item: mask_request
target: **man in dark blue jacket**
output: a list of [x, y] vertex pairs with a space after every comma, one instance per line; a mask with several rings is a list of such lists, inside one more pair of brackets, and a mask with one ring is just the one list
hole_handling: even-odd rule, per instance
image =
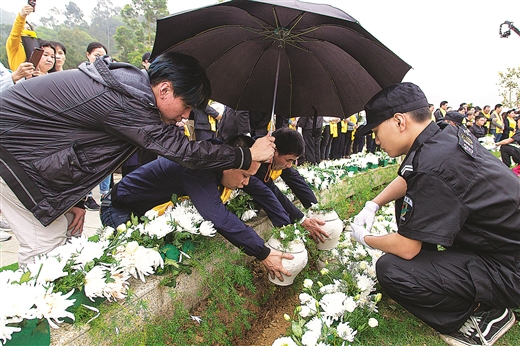
[[[299, 221], [304, 228], [309, 231], [310, 235], [316, 242], [325, 240], [323, 239], [329, 235], [320, 226], [326, 223], [315, 218], [307, 218], [283, 193], [273, 182], [280, 176], [306, 209], [319, 202], [310, 187], [304, 179], [293, 166], [294, 162], [304, 153], [305, 144], [302, 135], [296, 131], [288, 128], [280, 128], [272, 133], [277, 147], [276, 151], [271, 163], [263, 163], [255, 175], [259, 179], [272, 191], [289, 216], [291, 222]], [[252, 196], [252, 187], [246, 186], [243, 190]]]
[[[261, 202], [261, 206], [266, 210], [273, 224], [279, 227], [290, 223], [287, 215], [274, 196], [265, 186], [253, 176], [261, 164], [254, 161], [248, 170], [239, 169], [217, 170], [195, 170], [187, 168], [164, 158], [160, 158], [137, 169], [125, 177], [113, 187], [111, 195], [102, 200], [101, 217], [103, 224], [114, 228], [130, 219], [131, 214], [142, 216], [149, 210], [158, 205], [169, 201], [173, 193], [179, 196], [188, 196], [203, 218], [212, 222], [219, 233], [234, 245], [250, 256], [254, 256], [264, 264], [271, 275], [275, 275], [283, 281], [281, 274], [288, 274], [281, 264], [282, 258], [293, 259], [292, 255], [282, 253], [276, 250], [272, 250], [264, 245], [264, 240], [250, 227], [245, 224], [234, 214], [227, 209], [222, 202], [227, 191], [242, 188], [247, 185], [254, 186], [250, 191], [252, 197]], [[252, 141], [250, 137], [242, 136]]]

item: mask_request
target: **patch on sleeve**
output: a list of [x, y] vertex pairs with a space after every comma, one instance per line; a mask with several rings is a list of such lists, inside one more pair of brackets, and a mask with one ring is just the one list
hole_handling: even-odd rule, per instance
[[399, 218], [399, 225], [403, 225], [406, 224], [411, 217], [413, 210], [413, 203], [412, 199], [408, 196], [405, 196], [403, 202]]
[[467, 129], [465, 129], [461, 126], [460, 128], [459, 126], [458, 137], [458, 144], [460, 149], [469, 156], [473, 158], [477, 158], [477, 150], [476, 143], [473, 136], [471, 134]]

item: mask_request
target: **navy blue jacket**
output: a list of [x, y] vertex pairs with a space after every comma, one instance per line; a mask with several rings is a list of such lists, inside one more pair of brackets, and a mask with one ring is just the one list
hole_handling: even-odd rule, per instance
[[[309, 208], [313, 204], [318, 203], [317, 199], [309, 186], [303, 177], [299, 174], [297, 170], [292, 167], [283, 170], [281, 176], [281, 177], [297, 198], [298, 198], [305, 208]], [[271, 178], [270, 175], [266, 177], [269, 169], [269, 164], [263, 163], [255, 175], [258, 179], [262, 181], [274, 194], [285, 210], [289, 215], [291, 222], [301, 219], [304, 215], [279, 189], [275, 184]], [[244, 187], [243, 190], [247, 193], [251, 195], [251, 187]]]
[[[192, 202], [204, 219], [212, 222], [218, 232], [234, 245], [242, 249], [247, 254], [262, 260], [269, 256], [270, 250], [264, 244], [264, 240], [250, 227], [245, 224], [234, 214], [227, 210], [221, 199], [220, 185], [223, 171], [193, 170], [182, 166], [165, 158], [160, 158], [139, 168], [124, 177], [119, 183], [115, 185], [112, 194], [112, 207], [128, 208], [139, 216], [156, 206], [171, 200], [172, 193], [181, 196], [189, 196]], [[259, 201], [275, 226], [289, 225], [289, 219], [274, 195], [259, 181], [252, 176], [249, 184], [252, 197]]]

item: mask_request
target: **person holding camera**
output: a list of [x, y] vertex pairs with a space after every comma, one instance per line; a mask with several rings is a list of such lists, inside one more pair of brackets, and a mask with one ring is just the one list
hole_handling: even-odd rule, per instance
[[35, 10], [31, 5], [24, 5], [18, 14], [16, 18], [10, 33], [6, 42], [6, 51], [8, 59], [9, 68], [14, 71], [31, 56], [33, 49], [40, 46], [40, 43], [35, 32], [33, 30], [31, 25], [26, 20], [27, 16]]

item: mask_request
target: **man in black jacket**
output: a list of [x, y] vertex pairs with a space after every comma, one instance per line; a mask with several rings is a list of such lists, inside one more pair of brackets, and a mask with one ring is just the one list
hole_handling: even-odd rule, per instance
[[146, 74], [130, 64], [114, 62], [109, 57], [99, 58], [92, 64], [82, 64], [76, 69], [32, 79], [16, 85], [0, 94], [2, 105], [0, 109], [0, 199], [2, 211], [12, 226], [12, 230], [20, 242], [19, 263], [23, 265], [33, 260], [34, 256], [45, 253], [64, 243], [68, 233], [82, 233], [84, 211], [81, 207], [83, 197], [118, 167], [139, 147], [189, 167], [210, 169], [221, 168], [249, 168], [252, 160], [263, 161], [270, 158], [274, 151], [273, 139], [266, 137], [256, 142], [252, 148], [235, 148], [200, 142], [191, 142], [176, 128], [175, 123], [189, 116], [191, 108], [205, 108], [210, 94], [210, 85], [205, 73], [194, 58], [183, 54], [168, 52], [156, 58]]

